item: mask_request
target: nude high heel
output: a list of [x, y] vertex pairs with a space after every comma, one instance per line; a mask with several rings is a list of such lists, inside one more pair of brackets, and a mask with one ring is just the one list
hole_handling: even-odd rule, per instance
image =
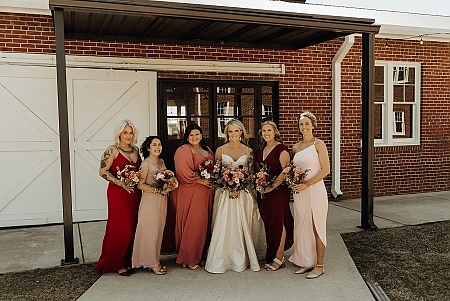
[[317, 278], [322, 275], [324, 274], [324, 264], [319, 265], [318, 263], [316, 266], [317, 267], [322, 267], [322, 272], [318, 274], [316, 274], [312, 272], [309, 273], [306, 278], [309, 279], [313, 279]]

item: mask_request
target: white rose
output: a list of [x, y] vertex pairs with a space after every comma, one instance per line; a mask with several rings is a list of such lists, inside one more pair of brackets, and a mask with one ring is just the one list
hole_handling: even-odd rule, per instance
[[201, 173], [202, 177], [206, 179], [210, 179], [210, 174], [205, 170], [204, 169]]

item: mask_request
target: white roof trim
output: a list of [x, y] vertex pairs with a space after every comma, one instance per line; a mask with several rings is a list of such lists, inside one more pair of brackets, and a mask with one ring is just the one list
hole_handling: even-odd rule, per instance
[[24, 13], [30, 14], [43, 15], [51, 15], [49, 7], [49, 0], [1, 0], [0, 7], [0, 12]]

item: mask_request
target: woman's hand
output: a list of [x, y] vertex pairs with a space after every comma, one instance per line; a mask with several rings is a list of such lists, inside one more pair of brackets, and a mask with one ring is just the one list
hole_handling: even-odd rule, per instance
[[134, 188], [132, 187], [130, 187], [126, 185], [122, 182], [121, 183], [121, 187], [127, 191], [128, 193], [132, 193], [134, 192]]
[[299, 192], [304, 190], [308, 188], [309, 186], [309, 184], [305, 183], [299, 183], [301, 184], [297, 184], [292, 186], [292, 190], [295, 192]]
[[282, 172], [284, 174], [288, 174], [290, 172], [291, 168], [292, 167], [287, 166], [289, 167], [285, 167]]
[[208, 179], [200, 179], [197, 183], [205, 186], [209, 189], [211, 189], [213, 186], [212, 181]]

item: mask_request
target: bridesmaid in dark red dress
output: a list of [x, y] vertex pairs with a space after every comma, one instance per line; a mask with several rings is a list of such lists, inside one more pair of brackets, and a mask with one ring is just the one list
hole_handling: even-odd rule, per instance
[[285, 265], [284, 252], [292, 246], [293, 242], [293, 217], [289, 207], [290, 193], [289, 189], [284, 183], [283, 169], [290, 163], [290, 156], [287, 147], [281, 143], [281, 137], [279, 132], [275, 123], [271, 121], [264, 121], [262, 125], [260, 133], [261, 137], [261, 143], [255, 155], [257, 164], [257, 168], [263, 164], [269, 168], [269, 173], [275, 180], [272, 188], [267, 188], [264, 192], [265, 198], [261, 198], [261, 194], [258, 193], [257, 200], [261, 216], [265, 227], [267, 244], [266, 259], [267, 264], [265, 266], [266, 270], [274, 271]]
[[139, 168], [141, 161], [137, 145], [136, 145], [138, 132], [134, 125], [128, 120], [124, 120], [115, 128], [114, 145], [109, 146], [103, 154], [101, 159], [99, 172], [100, 176], [109, 182], [107, 190], [108, 214], [108, 218], [103, 242], [101, 255], [95, 269], [103, 274], [116, 271], [122, 276], [129, 276], [131, 272], [131, 260], [135, 231], [137, 222], [139, 203], [141, 196], [141, 192], [136, 188], [128, 187], [118, 180], [117, 175], [117, 167], [121, 170], [127, 165], [133, 165]]

